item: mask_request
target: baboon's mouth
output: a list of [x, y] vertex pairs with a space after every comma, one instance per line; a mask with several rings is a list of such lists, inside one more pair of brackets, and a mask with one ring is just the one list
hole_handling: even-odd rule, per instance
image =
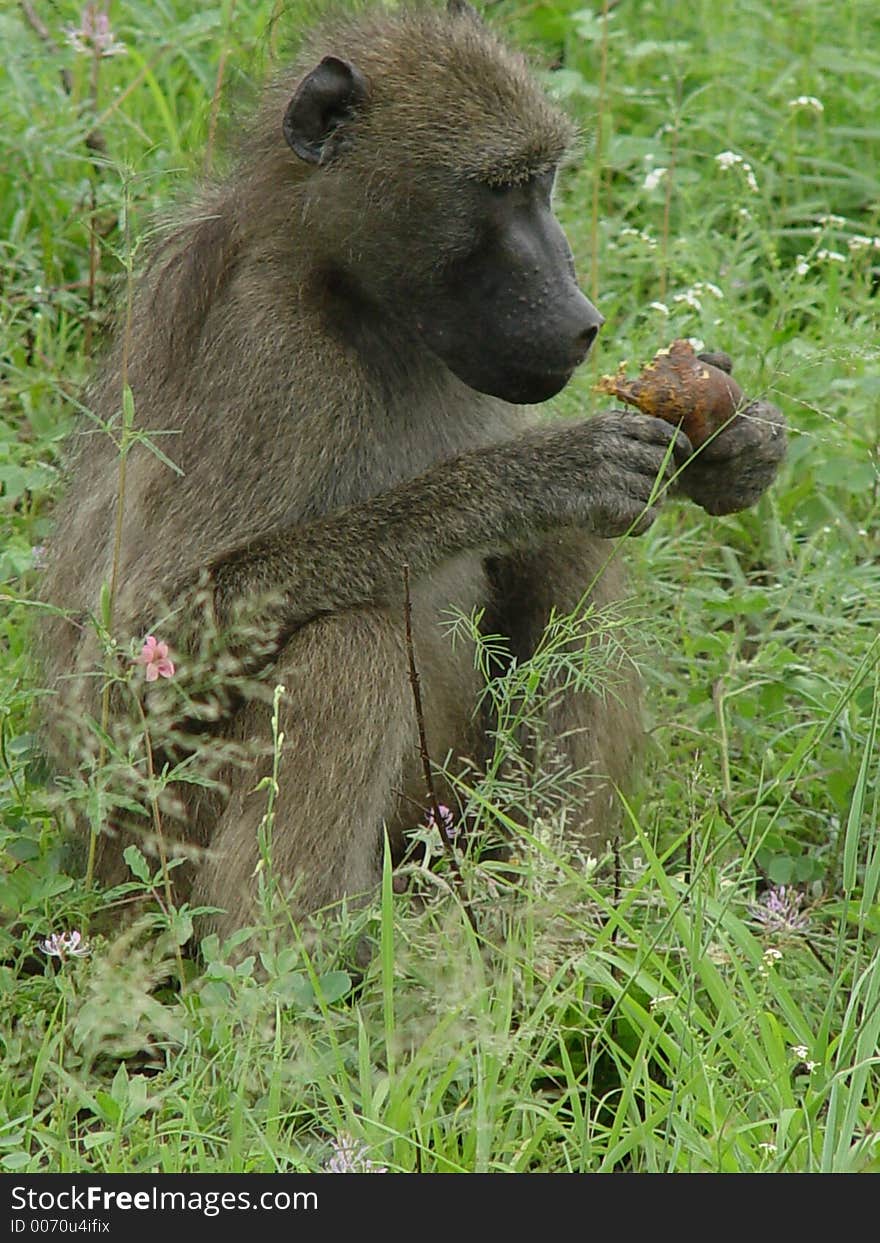
[[576, 368], [572, 367], [561, 371], [511, 371], [506, 374], [502, 382], [490, 389], [484, 390], [513, 404], [531, 405], [543, 403], [558, 394], [570, 381]]

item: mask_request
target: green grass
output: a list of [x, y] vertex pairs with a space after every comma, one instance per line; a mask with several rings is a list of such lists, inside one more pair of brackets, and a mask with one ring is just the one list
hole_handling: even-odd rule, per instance
[[[733, 354], [742, 388], [780, 404], [793, 426], [788, 461], [780, 481], [753, 512], [715, 520], [689, 505], [669, 504], [648, 535], [630, 544], [651, 719], [649, 762], [616, 860], [585, 862], [564, 845], [564, 788], [543, 820], [521, 815], [514, 790], [493, 779], [468, 794], [485, 819], [516, 829], [518, 861], [506, 875], [486, 864], [466, 869], [482, 935], [473, 935], [443, 871], [413, 878], [428, 893], [423, 910], [394, 892], [389, 872], [374, 908], [347, 917], [332, 943], [274, 929], [270, 902], [258, 961], [209, 939], [178, 980], [187, 915], [161, 912], [135, 930], [93, 932], [91, 956], [58, 964], [37, 948], [49, 932], [113, 927], [114, 904], [86, 888], [63, 846], [32, 723], [41, 688], [29, 658], [35, 547], [48, 537], [64, 438], [113, 293], [129, 261], [124, 237], [144, 238], [152, 216], [204, 165], [221, 75], [229, 98], [243, 101], [306, 5], [274, 22], [275, 2], [189, 5], [185, 0], [115, 0], [112, 25], [129, 51], [94, 65], [64, 42], [79, 8], [61, 0], [39, 8], [60, 50], [47, 47], [10, 4], [0, 15], [6, 74], [0, 79], [0, 358], [0, 664], [0, 1169], [47, 1171], [266, 1171], [319, 1169], [343, 1131], [364, 1141], [373, 1160], [401, 1171], [836, 1171], [880, 1169], [880, 787], [877, 756], [880, 661], [880, 375], [876, 312], [880, 274], [880, 14], [869, 0], [838, 6], [751, 2], [617, 5], [605, 26], [577, 1], [493, 4], [491, 17], [523, 43], [582, 125], [582, 154], [561, 179], [558, 204], [587, 288], [595, 270], [605, 326], [600, 351], [556, 404], [569, 414], [593, 407], [595, 376], [683, 334]], [[748, 907], [768, 884], [797, 886], [810, 927], [771, 934], [754, 922]], [[361, 981], [352, 962], [361, 935], [378, 947]], [[135, 853], [132, 888], [153, 890], [155, 880]], [[85, 141], [98, 125], [101, 151]]]

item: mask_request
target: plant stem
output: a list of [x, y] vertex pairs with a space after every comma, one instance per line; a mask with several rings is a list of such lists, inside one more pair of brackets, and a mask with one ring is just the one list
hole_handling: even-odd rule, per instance
[[444, 850], [449, 860], [461, 904], [474, 931], [477, 931], [476, 917], [466, 897], [464, 881], [454, 846], [444, 827], [433, 779], [432, 768], [428, 748], [419, 677], [415, 656], [412, 629], [412, 606], [409, 577], [409, 565], [403, 564], [405, 636], [409, 668], [409, 678], [412, 691], [419, 741], [419, 750], [429, 802]]

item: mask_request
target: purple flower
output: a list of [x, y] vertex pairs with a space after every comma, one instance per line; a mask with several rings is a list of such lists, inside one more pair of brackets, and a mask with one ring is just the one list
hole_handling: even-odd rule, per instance
[[47, 956], [56, 957], [63, 961], [70, 957], [85, 957], [91, 953], [88, 943], [84, 942], [79, 931], [75, 930], [68, 933], [53, 933], [45, 940], [41, 942], [39, 947]]
[[[440, 821], [440, 828], [445, 839], [450, 842], [454, 841], [457, 835], [454, 813], [445, 804], [437, 804]], [[425, 820], [428, 828], [438, 828], [433, 808], [427, 811]]]
[[353, 1173], [387, 1173], [387, 1167], [378, 1165], [367, 1158], [367, 1146], [356, 1140], [348, 1133], [342, 1132], [339, 1137], [333, 1140], [333, 1154], [325, 1164], [325, 1172], [338, 1174]]
[[79, 53], [91, 55], [97, 58], [108, 57], [128, 52], [124, 42], [115, 40], [110, 24], [108, 13], [100, 10], [97, 3], [88, 3], [83, 7], [78, 28], [70, 27], [66, 28], [68, 43]]
[[807, 915], [800, 910], [804, 900], [804, 895], [798, 891], [784, 885], [765, 891], [758, 903], [749, 906], [748, 910], [753, 921], [761, 925], [768, 932], [796, 934], [805, 932], [809, 927], [810, 921]]

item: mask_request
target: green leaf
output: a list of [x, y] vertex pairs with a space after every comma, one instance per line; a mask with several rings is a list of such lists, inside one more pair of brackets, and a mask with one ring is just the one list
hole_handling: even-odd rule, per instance
[[282, 1004], [303, 1010], [310, 1008], [315, 1003], [315, 993], [310, 980], [306, 974], [301, 972], [292, 972], [276, 978], [270, 985], [270, 991]]
[[777, 885], [792, 883], [795, 877], [795, 862], [790, 856], [780, 855], [772, 858], [767, 867], [767, 873], [770, 879]]
[[103, 1090], [98, 1090], [95, 1094], [95, 1101], [98, 1107], [100, 1114], [104, 1121], [112, 1125], [117, 1125], [122, 1117], [123, 1110], [119, 1102], [109, 1093]]
[[127, 1102], [129, 1093], [129, 1082], [125, 1063], [121, 1062], [118, 1067], [113, 1079], [111, 1087], [111, 1095], [114, 1101], [123, 1108]]
[[137, 878], [146, 884], [150, 883], [150, 870], [143, 854], [139, 848], [135, 845], [129, 845], [123, 852], [123, 857], [131, 871]]
[[838, 486], [852, 493], [868, 492], [878, 484], [878, 473], [870, 461], [862, 461], [844, 457], [839, 459], [830, 457], [816, 465], [814, 475], [817, 482], [829, 486]]
[[39, 858], [41, 853], [39, 844], [30, 837], [22, 836], [9, 842], [5, 849], [8, 856], [20, 863], [29, 862]]
[[14, 1171], [24, 1170], [31, 1164], [32, 1158], [30, 1154], [23, 1150], [22, 1150], [5, 1155], [0, 1161], [0, 1165], [9, 1170]]
[[0, 487], [2, 487], [2, 499], [8, 502], [14, 502], [19, 500], [26, 490], [27, 484], [26, 472], [20, 467], [13, 465], [0, 466]]
[[324, 1002], [329, 1005], [334, 1003], [342, 998], [350, 991], [352, 984], [350, 976], [345, 971], [334, 971], [318, 977], [318, 983]]
[[181, 946], [187, 943], [193, 935], [193, 921], [189, 912], [184, 910], [174, 911], [174, 913], [171, 923], [170, 930], [177, 945]]
[[109, 582], [106, 581], [102, 583], [100, 597], [100, 613], [103, 626], [109, 632], [112, 626], [112, 605]]
[[127, 448], [127, 444], [130, 437], [130, 433], [134, 423], [135, 411], [135, 406], [133, 393], [130, 385], [125, 385], [122, 396], [123, 414], [123, 449]]

